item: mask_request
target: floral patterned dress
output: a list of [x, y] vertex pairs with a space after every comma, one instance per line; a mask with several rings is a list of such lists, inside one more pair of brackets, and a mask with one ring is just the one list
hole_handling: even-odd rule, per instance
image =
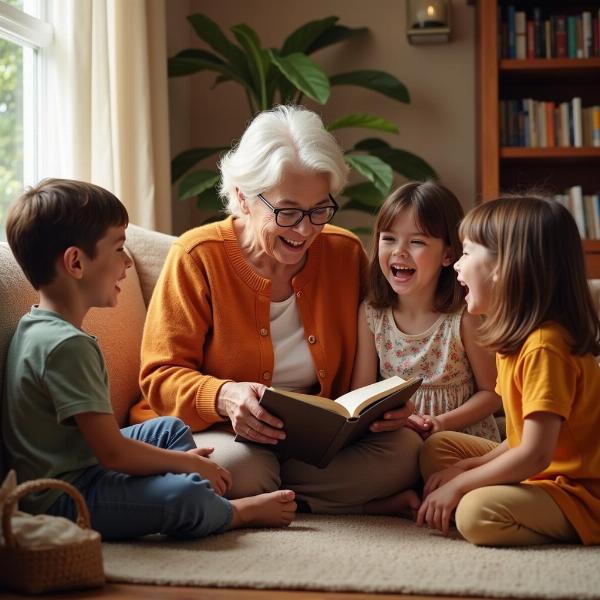
[[[376, 309], [365, 302], [366, 317], [369, 328], [373, 334], [380, 363], [380, 372], [382, 379], [397, 375], [404, 379], [415, 377], [423, 377], [423, 383], [412, 399], [417, 413], [435, 416], [448, 412], [458, 407], [471, 397], [475, 390], [474, 376], [460, 336], [460, 325], [464, 309], [452, 314], [442, 314], [436, 322], [424, 332], [414, 335], [406, 334], [399, 330], [394, 320], [392, 308]], [[492, 414], [480, 421], [466, 428], [462, 432], [485, 438], [497, 442], [501, 442], [499, 430]]]

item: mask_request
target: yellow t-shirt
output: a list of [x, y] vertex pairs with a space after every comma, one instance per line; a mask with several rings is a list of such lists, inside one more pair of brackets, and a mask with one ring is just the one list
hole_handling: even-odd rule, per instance
[[571, 353], [567, 333], [559, 324], [547, 322], [530, 334], [517, 354], [508, 356], [497, 354], [498, 377], [496, 391], [502, 398], [507, 420], [507, 439], [510, 448], [520, 445], [525, 417], [535, 412], [548, 412], [560, 415], [564, 419], [552, 461], [546, 470], [523, 482], [542, 486], [553, 498], [577, 532], [584, 544], [600, 544], [600, 367], [592, 355], [576, 356]]

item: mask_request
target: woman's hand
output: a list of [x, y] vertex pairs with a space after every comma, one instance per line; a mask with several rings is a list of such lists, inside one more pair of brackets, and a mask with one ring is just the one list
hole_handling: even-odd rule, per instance
[[264, 385], [252, 382], [228, 382], [221, 387], [217, 400], [217, 410], [221, 415], [229, 418], [235, 433], [250, 441], [259, 443], [275, 445], [281, 440], [285, 438], [282, 422], [260, 406], [259, 401], [266, 388]]
[[195, 448], [187, 451], [190, 454], [195, 455], [198, 459], [199, 463], [196, 468], [196, 472], [209, 481], [214, 490], [218, 495], [223, 496], [232, 487], [232, 477], [229, 471], [207, 457], [213, 452], [214, 448]]
[[413, 403], [409, 401], [405, 406], [400, 409], [384, 413], [383, 420], [374, 421], [369, 428], [371, 432], [386, 432], [398, 430], [406, 425], [408, 420], [414, 409]]

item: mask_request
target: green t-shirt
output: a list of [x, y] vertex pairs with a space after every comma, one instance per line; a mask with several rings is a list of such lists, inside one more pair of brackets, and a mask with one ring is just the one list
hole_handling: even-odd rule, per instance
[[[73, 417], [85, 412], [112, 413], [106, 368], [96, 338], [77, 328], [57, 314], [34, 306], [20, 321], [10, 344], [7, 356], [4, 400], [2, 410], [2, 432], [10, 466], [16, 470], [19, 482], [40, 478], [52, 477], [72, 482], [80, 476], [84, 470], [98, 462], [79, 430]], [[61, 494], [61, 490], [47, 490], [24, 497], [20, 504], [24, 511], [34, 513], [45, 512]]]

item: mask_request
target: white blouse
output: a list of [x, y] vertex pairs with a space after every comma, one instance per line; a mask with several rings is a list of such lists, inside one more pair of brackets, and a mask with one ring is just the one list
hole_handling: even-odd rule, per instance
[[271, 302], [270, 309], [270, 326], [274, 355], [274, 366], [271, 387], [308, 393], [317, 382], [316, 372], [305, 335], [304, 329], [295, 300], [294, 294], [282, 302]]

